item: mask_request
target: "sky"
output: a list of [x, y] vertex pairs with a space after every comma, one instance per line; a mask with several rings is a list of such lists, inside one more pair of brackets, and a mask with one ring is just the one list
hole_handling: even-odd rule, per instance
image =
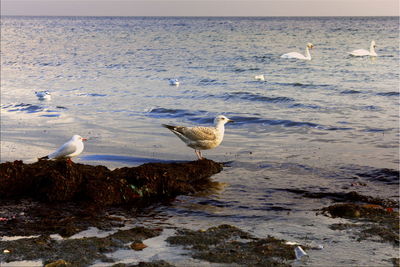
[[68, 16], [399, 16], [400, 11], [399, 0], [177, 0], [83, 0], [1, 0], [1, 15]]

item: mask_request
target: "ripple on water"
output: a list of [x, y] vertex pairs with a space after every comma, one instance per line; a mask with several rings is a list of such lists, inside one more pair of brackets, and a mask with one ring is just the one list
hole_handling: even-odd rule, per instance
[[105, 97], [109, 95], [105, 94], [91, 93], [84, 93], [86, 94], [81, 94], [78, 96], [85, 96], [100, 97]]
[[21, 103], [19, 104], [10, 104], [2, 105], [1, 108], [6, 110], [9, 112], [24, 112], [30, 114], [42, 113], [43, 112], [48, 113], [46, 114], [39, 115], [42, 117], [58, 117], [62, 115], [58, 113], [60, 109], [61, 110], [67, 110], [67, 108], [62, 106], [58, 106], [54, 107], [58, 110], [52, 110], [45, 106], [32, 104]]
[[390, 97], [395, 96], [397, 97], [400, 96], [400, 92], [392, 91], [394, 92], [384, 92], [378, 93], [375, 95], [382, 96], [386, 96]]
[[161, 118], [173, 118], [190, 117], [195, 116], [200, 114], [198, 113], [204, 113], [202, 112], [195, 112], [183, 109], [173, 109], [163, 108], [159, 107], [161, 108], [154, 108], [148, 112], [148, 114], [150, 117]]
[[[310, 122], [275, 119], [268, 119], [256, 116], [238, 116], [227, 114], [229, 118], [235, 121], [235, 122], [233, 127], [240, 127], [247, 124], [259, 124], [265, 126], [269, 126], [296, 127], [301, 127], [312, 128], [322, 130], [335, 131], [342, 130], [349, 130], [353, 128], [348, 127], [326, 126], [315, 123]], [[156, 118], [183, 118], [194, 123], [199, 124], [209, 124], [213, 123], [216, 114], [210, 114], [205, 111], [195, 111], [197, 112], [181, 109], [175, 109], [157, 108], [153, 108], [148, 114], [148, 116]]]
[[17, 111], [29, 113], [35, 113], [44, 111], [45, 108], [42, 106], [31, 104], [19, 103], [21, 104], [17, 104], [10, 107], [12, 108], [7, 111], [12, 112], [17, 112]]
[[248, 92], [233, 92], [231, 93], [225, 93], [220, 96], [220, 98], [224, 98], [225, 100], [234, 99], [244, 100], [260, 102], [281, 103], [283, 103], [295, 101], [293, 98], [281, 96], [272, 97], [261, 95], [263, 94], [256, 94]]
[[226, 85], [226, 83], [224, 82], [217, 82], [219, 81], [215, 79], [211, 79], [205, 78], [206, 79], [201, 79], [198, 84], [202, 86], [206, 86], [211, 85], [215, 86], [218, 85]]
[[342, 93], [340, 94], [360, 94], [363, 92], [356, 90], [345, 90], [340, 92]]
[[353, 128], [348, 127], [322, 126], [324, 125], [322, 125], [310, 122], [305, 122], [288, 120], [274, 119], [266, 119], [259, 117], [257, 117], [229, 116], [231, 119], [235, 121], [235, 125], [254, 124], [260, 124], [270, 126], [296, 127], [300, 127], [313, 128], [321, 130], [335, 131], [340, 130], [349, 130]]
[[304, 88], [317, 89], [321, 88], [321, 89], [330, 87], [334, 88], [335, 87], [334, 85], [326, 84], [312, 84], [296, 82], [292, 82], [294, 83], [272, 83], [273, 85], [289, 87], [295, 87]]

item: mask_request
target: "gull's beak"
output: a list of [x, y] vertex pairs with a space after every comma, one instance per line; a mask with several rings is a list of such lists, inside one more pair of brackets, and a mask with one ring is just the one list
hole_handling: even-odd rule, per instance
[[82, 138], [82, 141], [87, 141], [89, 139], [85, 138]]
[[234, 123], [234, 120], [228, 119], [228, 124], [230, 122]]

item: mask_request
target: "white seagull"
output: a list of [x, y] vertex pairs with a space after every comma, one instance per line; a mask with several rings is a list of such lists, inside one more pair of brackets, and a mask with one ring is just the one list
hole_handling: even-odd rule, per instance
[[175, 126], [163, 124], [163, 126], [167, 128], [173, 132], [177, 136], [188, 146], [194, 149], [197, 156], [199, 160], [203, 159], [202, 155], [201, 150], [205, 150], [214, 148], [220, 145], [223, 139], [225, 129], [224, 125], [229, 122], [234, 122], [223, 115], [218, 115], [214, 120], [215, 127], [203, 127], [199, 126], [191, 127], [179, 126]]
[[287, 53], [282, 55], [281, 58], [292, 59], [310, 60], [311, 60], [311, 55], [309, 49], [311, 49], [315, 46], [311, 43], [308, 43], [306, 47], [305, 56], [297, 52], [293, 52]]
[[367, 56], [377, 57], [377, 53], [375, 51], [376, 46], [375, 41], [371, 41], [370, 47], [369, 51], [364, 49], [360, 49], [354, 50], [351, 52], [348, 53], [352, 56], [358, 57]]
[[255, 79], [259, 81], [265, 81], [265, 79], [264, 75], [260, 74], [262, 75], [258, 75], [254, 76]]
[[78, 135], [74, 135], [69, 141], [64, 144], [54, 152], [44, 157], [40, 158], [40, 160], [49, 159], [56, 159], [67, 158], [67, 160], [71, 161], [70, 159], [73, 157], [77, 156], [83, 152], [84, 146], [83, 141], [86, 141], [87, 139], [82, 137]]
[[178, 79], [169, 79], [169, 84], [172, 86], [179, 86], [180, 83]]
[[49, 91], [38, 91], [40, 92], [35, 92], [35, 93], [39, 100], [51, 100], [51, 95]]

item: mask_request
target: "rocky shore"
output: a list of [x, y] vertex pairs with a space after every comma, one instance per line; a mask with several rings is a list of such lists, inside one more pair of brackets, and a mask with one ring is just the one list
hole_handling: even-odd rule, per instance
[[[151, 163], [135, 167], [110, 170], [103, 166], [93, 166], [62, 161], [41, 161], [31, 164], [25, 164], [20, 161], [0, 163], [0, 237], [24, 236], [19, 239], [0, 239], [0, 263], [25, 260], [41, 260], [46, 267], [63, 266], [87, 266], [99, 262], [117, 267], [136, 266], [174, 266], [170, 263], [162, 260], [138, 263], [137, 265], [118, 263], [106, 254], [120, 250], [132, 250], [139, 251], [147, 248], [143, 241], [162, 235], [164, 228], [131, 227], [125, 230], [127, 217], [134, 217], [136, 213], [146, 212], [145, 208], [155, 203], [166, 204], [180, 194], [191, 194], [213, 187], [211, 176], [223, 170], [223, 165], [209, 160], [191, 162], [177, 163]], [[164, 239], [170, 246], [184, 250], [191, 259], [220, 264], [255, 266], [291, 266], [296, 259], [295, 248], [300, 245], [305, 251], [321, 248], [310, 247], [304, 244], [292, 244], [274, 237], [258, 238], [231, 225], [220, 225], [207, 229], [193, 230], [174, 228], [174, 234]], [[305, 198], [322, 198], [332, 200], [332, 205], [320, 208], [316, 212], [317, 216], [339, 217], [348, 219], [350, 223], [337, 223], [330, 226], [331, 230], [346, 231], [355, 239], [389, 243], [396, 247], [399, 247], [399, 203], [391, 199], [373, 197], [360, 194], [355, 190], [340, 192], [312, 192], [296, 189], [286, 190]], [[74, 238], [69, 237], [92, 227], [111, 233], [104, 237], [97, 236]], [[399, 266], [399, 258], [387, 259], [395, 266]]]

